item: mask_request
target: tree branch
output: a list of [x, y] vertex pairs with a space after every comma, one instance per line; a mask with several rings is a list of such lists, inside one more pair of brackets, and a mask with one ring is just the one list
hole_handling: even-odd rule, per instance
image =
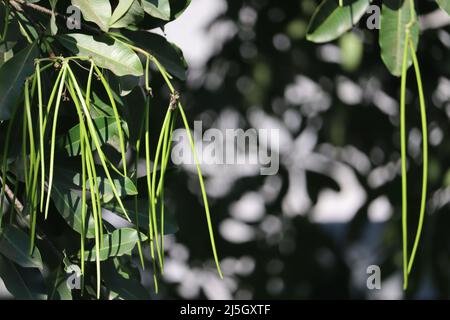
[[[8, 198], [10, 202], [10, 203], [14, 203], [14, 206], [19, 213], [21, 214], [23, 211], [24, 207], [23, 205], [18, 199], [15, 195], [14, 193], [9, 187], [5, 181], [4, 185], [5, 189], [5, 193]], [[0, 179], [0, 184], [3, 185], [1, 176]], [[1, 198], [0, 201], [2, 201]]]

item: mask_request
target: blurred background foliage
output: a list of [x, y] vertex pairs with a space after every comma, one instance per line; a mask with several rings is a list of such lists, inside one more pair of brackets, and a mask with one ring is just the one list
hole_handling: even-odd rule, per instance
[[[450, 298], [450, 246], [448, 204], [450, 200], [449, 140], [450, 94], [450, 35], [449, 19], [433, 1], [419, 1], [416, 9], [420, 15], [422, 28], [418, 52], [426, 95], [430, 145], [430, 168], [428, 203], [424, 233], [408, 292], [402, 292], [401, 258], [401, 195], [399, 129], [399, 100], [400, 80], [390, 75], [380, 58], [377, 30], [366, 29], [367, 14], [356, 27], [338, 41], [321, 45], [310, 43], [305, 38], [308, 22], [319, 2], [311, 0], [273, 1], [269, 0], [237, 1], [194, 1], [180, 19], [166, 27], [167, 35], [184, 50], [190, 67], [187, 84], [181, 91], [191, 119], [203, 119], [203, 128], [280, 128], [280, 170], [276, 176], [264, 176], [243, 166], [204, 166], [214, 224], [218, 232], [218, 247], [225, 278], [222, 282], [216, 275], [210, 253], [206, 225], [196, 218], [202, 214], [200, 196], [191, 167], [176, 174], [167, 173], [167, 202], [182, 229], [167, 241], [168, 258], [161, 293], [155, 298], [252, 298], [301, 299], [334, 298], [353, 299]], [[415, 231], [419, 210], [421, 174], [421, 143], [419, 110], [414, 75], [409, 72], [407, 117], [408, 133], [409, 229]], [[381, 266], [382, 290], [367, 290], [367, 267], [375, 264]], [[186, 21], [202, 20], [207, 21], [196, 34], [181, 34], [185, 41], [178, 42], [175, 35], [187, 26]], [[150, 276], [143, 279], [150, 285]]]

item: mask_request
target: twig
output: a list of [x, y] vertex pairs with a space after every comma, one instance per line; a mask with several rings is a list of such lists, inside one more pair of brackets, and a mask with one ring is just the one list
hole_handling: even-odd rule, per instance
[[[22, 203], [21, 203], [7, 184], [5, 181], [4, 185], [5, 189], [5, 193], [11, 203], [14, 202], [14, 205], [17, 211], [21, 214], [23, 211], [24, 207]], [[2, 184], [2, 179], [0, 176], [0, 184]]]

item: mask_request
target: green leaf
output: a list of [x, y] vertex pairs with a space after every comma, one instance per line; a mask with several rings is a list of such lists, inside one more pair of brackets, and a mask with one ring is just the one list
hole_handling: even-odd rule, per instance
[[[61, 189], [80, 189], [81, 181], [81, 168], [79, 168], [79, 164], [72, 161], [70, 161], [63, 165], [59, 165], [54, 168], [56, 178], [57, 176], [57, 183]], [[119, 196], [127, 196], [136, 195], [138, 192], [136, 187], [130, 178], [121, 176], [111, 171], [111, 177]], [[115, 198], [109, 180], [104, 172], [103, 168], [100, 166], [96, 166], [98, 189], [100, 193], [101, 197], [104, 202], [108, 202]], [[77, 193], [73, 196], [79, 197]], [[89, 192], [89, 184], [87, 184], [88, 190]], [[81, 198], [76, 200], [81, 202]]]
[[[139, 221], [139, 227], [143, 229], [148, 231], [149, 225], [149, 216], [148, 212], [150, 205], [149, 201], [146, 199], [138, 199], [137, 214]], [[179, 230], [178, 226], [175, 220], [175, 217], [166, 210], [164, 220], [164, 235], [175, 234]], [[124, 206], [134, 225], [138, 224], [137, 223], [136, 218], [136, 212], [135, 199], [123, 202]], [[112, 203], [103, 204], [103, 208], [109, 210], [118, 214], [122, 214], [122, 211], [117, 203], [112, 202]], [[160, 216], [158, 213], [157, 218], [158, 227], [160, 225]], [[157, 208], [159, 213], [158, 206]]]
[[123, 35], [126, 37], [139, 47], [152, 54], [166, 69], [169, 73], [181, 80], [186, 80], [186, 68], [187, 66], [180, 49], [176, 46], [168, 41], [163, 37], [154, 33], [143, 31], [139, 31], [133, 32], [124, 30]]
[[[74, 191], [66, 188], [62, 186], [58, 182], [59, 177], [55, 173], [55, 183], [54, 183], [51, 196], [54, 204], [60, 214], [71, 228], [80, 234], [82, 233], [82, 203], [81, 196]], [[86, 238], [94, 238], [95, 234], [95, 224], [94, 220], [91, 215], [88, 206], [86, 212], [88, 222], [87, 223], [87, 228], [85, 228]]]
[[110, 19], [110, 25], [112, 25], [125, 15], [127, 11], [128, 11], [135, 0], [122, 0], [121, 2], [120, 0], [112, 15]]
[[44, 279], [38, 269], [21, 268], [1, 255], [0, 256], [0, 277], [3, 281], [7, 290], [17, 299], [24, 300], [43, 300], [47, 298], [45, 291]]
[[111, 6], [109, 0], [72, 0], [72, 4], [80, 8], [81, 11], [85, 20], [96, 23], [102, 30], [106, 32], [108, 31], [109, 23], [111, 16], [111, 10], [112, 12]]
[[[111, 173], [112, 178], [116, 189], [120, 197], [134, 195], [139, 194], [136, 187], [130, 178], [127, 177], [117, 176]], [[97, 170], [97, 175], [99, 175], [97, 178], [99, 184], [99, 188], [101, 195], [102, 200], [106, 203], [109, 202], [115, 198], [114, 194], [112, 190], [111, 184], [104, 173], [103, 175], [100, 166]]]
[[306, 36], [308, 40], [317, 43], [322, 43], [335, 40], [358, 23], [361, 18], [365, 13], [370, 3], [369, 0], [344, 0], [344, 6], [340, 7], [337, 1], [333, 0], [324, 0], [317, 8], [310, 22]]
[[90, 111], [91, 115], [93, 118], [106, 117], [114, 117], [114, 113], [113, 109], [110, 104], [107, 103], [102, 100], [94, 90], [92, 93], [91, 91], [91, 105], [92, 109]]
[[[111, 257], [116, 257], [124, 255], [130, 255], [139, 240], [138, 231], [134, 229], [130, 228], [122, 228], [114, 230], [111, 234], [104, 234], [104, 240], [103, 245], [99, 251], [99, 255], [100, 261], [104, 261]], [[85, 261], [96, 261], [96, 250], [94, 245], [94, 248], [85, 252]], [[142, 232], [140, 236], [142, 241], [146, 240], [147, 238]]]
[[26, 233], [14, 226], [9, 225], [4, 228], [2, 233], [0, 235], [0, 253], [21, 266], [27, 268], [36, 268], [43, 269], [42, 259], [38, 248], [35, 247], [32, 255], [29, 254], [30, 244], [30, 237]]
[[120, 20], [130, 11], [133, 4], [135, 4], [136, 5], [143, 10], [140, 6], [138, 1], [136, 0], [123, 0], [118, 2], [118, 4], [114, 11], [109, 23], [111, 27], [117, 28], [119, 27], [115, 24]]
[[[402, 63], [404, 51], [404, 46], [409, 44], [405, 43], [406, 29], [407, 24], [411, 21], [411, 12], [410, 1], [396, 0], [387, 0], [383, 2], [381, 20], [381, 26], [379, 38], [379, 41], [381, 49], [381, 56], [384, 63], [390, 72], [396, 76], [400, 76], [402, 72]], [[415, 49], [417, 48], [419, 37], [419, 27], [417, 21], [411, 28], [410, 30]], [[411, 57], [408, 55], [408, 67], [412, 64]], [[413, 16], [417, 19], [415, 12]]]
[[104, 262], [102, 266], [102, 277], [105, 282], [108, 289], [118, 295], [121, 299], [130, 300], [146, 300], [150, 299], [150, 294], [149, 296], [148, 290], [145, 289], [140, 282], [133, 278], [127, 278], [122, 275], [114, 264], [114, 261], [109, 260]]
[[437, 3], [441, 9], [445, 11], [450, 15], [450, 1], [448, 0], [436, 0]]
[[155, 18], [161, 19], [166, 21], [170, 20], [170, 5], [169, 0], [142, 0], [142, 2], [141, 2], [145, 12], [151, 16]]
[[50, 300], [73, 300], [72, 292], [67, 283], [68, 279], [68, 275], [64, 269], [59, 266], [58, 265], [57, 269], [52, 272], [49, 278], [49, 282], [51, 283], [51, 287], [50, 294], [48, 298]]
[[190, 5], [191, 1], [192, 0], [170, 0], [170, 6], [172, 18], [170, 19], [175, 19], [179, 17], [187, 8]]
[[[118, 128], [116, 122], [115, 117], [100, 117], [92, 119], [101, 145], [108, 144], [116, 150], [120, 152], [120, 144]], [[58, 145], [63, 148], [64, 148], [68, 156], [77, 156], [81, 155], [80, 142], [80, 129], [78, 124], [70, 129], [67, 133], [58, 140]], [[121, 121], [121, 126], [127, 141], [129, 134], [128, 127], [125, 121]], [[95, 144], [91, 141], [91, 150], [96, 150]]]
[[29, 45], [1, 66], [0, 71], [0, 120], [9, 120], [16, 105], [21, 94], [23, 85], [27, 77], [33, 74], [34, 70], [34, 61], [38, 55], [38, 50], [36, 42]]
[[137, 29], [137, 25], [143, 20], [145, 16], [145, 12], [138, 0], [135, 0], [130, 8], [124, 16], [117, 21], [112, 25], [111, 24], [111, 28], [120, 28]]
[[123, 43], [104, 37], [99, 37], [97, 41], [93, 36], [82, 34], [68, 34], [57, 37], [57, 39], [69, 50], [78, 56], [91, 57], [98, 66], [104, 68], [108, 69], [118, 76], [132, 75], [137, 76], [143, 75], [143, 68], [138, 56], [137, 56], [135, 52]]

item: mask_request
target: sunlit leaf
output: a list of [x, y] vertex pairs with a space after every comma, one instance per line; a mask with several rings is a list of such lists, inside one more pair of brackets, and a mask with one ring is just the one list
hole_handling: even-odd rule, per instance
[[[108, 144], [118, 151], [120, 152], [120, 148], [118, 128], [116, 121], [114, 117], [100, 117], [92, 119], [99, 138], [101, 145]], [[81, 154], [80, 141], [80, 129], [78, 124], [70, 129], [66, 134], [59, 139], [58, 143], [60, 147], [64, 148], [68, 156], [78, 156]], [[129, 136], [128, 129], [126, 122], [122, 121], [121, 126], [126, 138]], [[91, 150], [95, 150], [96, 148], [95, 144], [91, 140]]]
[[[124, 255], [130, 255], [139, 240], [139, 235], [137, 230], [130, 228], [123, 228], [114, 230], [111, 234], [105, 234], [102, 248], [99, 251], [99, 256], [101, 261], [104, 261], [111, 257], [116, 257]], [[90, 261], [95, 261], [96, 257], [96, 251], [95, 247], [90, 250], [85, 252], [85, 260]], [[140, 236], [141, 242], [148, 238], [142, 233]]]
[[85, 20], [96, 23], [104, 32], [108, 31], [110, 18], [111, 18], [112, 12], [111, 6], [109, 0], [72, 0], [72, 4], [80, 8], [81, 11]]
[[121, 42], [116, 41], [105, 37], [94, 38], [93, 36], [82, 34], [66, 34], [58, 37], [58, 40], [69, 50], [78, 56], [91, 57], [99, 67], [105, 68], [111, 70], [115, 75], [120, 76], [130, 75], [139, 76], [143, 74], [143, 68], [139, 58], [134, 51]]
[[124, 31], [123, 34], [135, 44], [155, 56], [158, 60], [167, 70], [171, 74], [184, 81], [186, 77], [185, 75], [187, 66], [180, 49], [173, 44], [169, 42], [163, 37], [154, 33], [143, 31], [138, 31], [134, 32], [128, 31]]
[[339, 6], [337, 1], [329, 0], [323, 0], [316, 10], [309, 24], [307, 34], [307, 39], [312, 42], [321, 43], [331, 41], [336, 39], [346, 32], [358, 23], [361, 18], [365, 13], [370, 4], [369, 0], [345, 0], [342, 7]]
[[155, 18], [161, 19], [164, 20], [169, 20], [170, 18], [170, 5], [169, 0], [142, 0], [142, 5], [146, 13]]
[[[396, 76], [400, 76], [402, 71], [402, 65], [404, 50], [404, 46], [409, 44], [405, 43], [406, 27], [411, 20], [411, 12], [410, 1], [396, 0], [385, 0], [382, 7], [381, 26], [379, 38], [379, 41], [381, 49], [381, 56], [384, 63], [391, 73]], [[410, 29], [410, 34], [412, 38], [415, 48], [417, 48], [419, 37], [419, 27], [417, 21]], [[408, 56], [408, 67], [412, 64], [411, 56]], [[414, 18], [417, 19], [417, 18], [414, 12]]]

